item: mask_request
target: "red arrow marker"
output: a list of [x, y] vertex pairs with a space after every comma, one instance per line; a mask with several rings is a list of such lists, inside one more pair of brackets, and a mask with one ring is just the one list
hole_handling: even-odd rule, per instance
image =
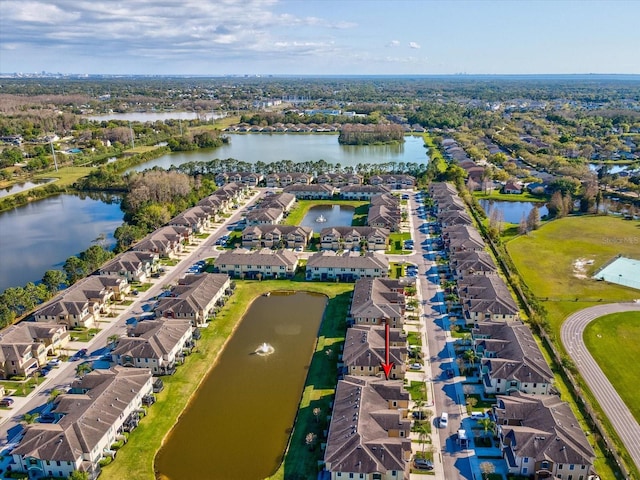
[[394, 365], [393, 362], [389, 363], [389, 358], [390, 354], [389, 349], [389, 325], [388, 320], [386, 324], [385, 335], [385, 363], [380, 363], [384, 371], [386, 380], [388, 380], [390, 372]]

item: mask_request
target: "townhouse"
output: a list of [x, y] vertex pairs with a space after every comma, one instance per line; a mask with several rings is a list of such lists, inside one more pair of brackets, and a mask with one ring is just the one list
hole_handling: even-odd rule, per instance
[[369, 185], [377, 185], [384, 186], [390, 190], [407, 189], [412, 189], [415, 187], [416, 181], [413, 176], [402, 174], [384, 174], [380, 175], [372, 175], [368, 180]]
[[284, 217], [284, 211], [280, 208], [260, 208], [247, 213], [246, 218], [246, 222], [247, 226], [272, 225], [278, 224]]
[[347, 376], [337, 384], [324, 456], [325, 468], [332, 480], [338, 480], [354, 478], [373, 478], [383, 480], [409, 479], [408, 463], [411, 456], [410, 421], [407, 417], [409, 394], [404, 390], [401, 380], [385, 380], [375, 377], [359, 377]]
[[529, 394], [548, 395], [552, 393], [554, 377], [552, 372], [538, 346], [529, 327], [519, 320], [510, 322], [478, 322], [472, 330], [472, 336], [475, 350], [480, 358], [480, 373], [485, 394], [508, 394], [517, 391]]
[[136, 244], [131, 247], [129, 251], [136, 252], [141, 252], [154, 254], [161, 258], [174, 258], [183, 251], [183, 247], [185, 243], [190, 243], [193, 238], [193, 232], [192, 228], [178, 225], [171, 225], [162, 227], [153, 232]]
[[211, 227], [211, 215], [209, 210], [204, 208], [201, 206], [195, 206], [184, 211], [170, 220], [167, 225], [171, 226], [184, 227], [189, 228], [194, 233], [201, 233], [207, 230]]
[[124, 367], [145, 368], [150, 369], [153, 375], [169, 375], [175, 372], [176, 365], [182, 362], [185, 355], [190, 352], [193, 345], [193, 328], [190, 320], [161, 318], [157, 320], [146, 320], [138, 323], [128, 332], [128, 336], [119, 338], [115, 347], [111, 353], [113, 362]]
[[306, 248], [311, 240], [313, 233], [312, 228], [290, 225], [259, 225], [255, 226], [247, 227], [242, 231], [242, 244], [244, 248], [294, 248], [299, 247]]
[[68, 344], [70, 337], [65, 325], [22, 321], [3, 329], [0, 333], [0, 378], [6, 379], [16, 376], [26, 377], [32, 375], [40, 367], [46, 364], [47, 355], [53, 355]]
[[568, 404], [555, 395], [543, 396], [525, 394], [520, 392], [515, 392], [508, 396], [497, 396], [497, 403], [493, 408], [501, 450], [510, 474], [531, 477], [537, 480], [548, 478], [571, 480], [589, 480], [594, 472], [595, 453], [579, 423]]
[[267, 175], [265, 180], [267, 188], [282, 188], [294, 184], [298, 184], [307, 185], [311, 184], [314, 178], [311, 174], [293, 172], [289, 173], [271, 173]]
[[389, 189], [381, 185], [348, 185], [350, 186], [345, 186], [340, 189], [340, 198], [347, 200], [368, 200], [370, 201], [373, 196], [389, 193]]
[[395, 197], [388, 193], [382, 193], [371, 197], [367, 220], [367, 224], [372, 227], [385, 228], [393, 232], [399, 230], [401, 220], [400, 201]]
[[298, 199], [310, 199], [319, 200], [317, 199], [331, 200], [336, 192], [335, 187], [325, 184], [312, 184], [308, 185], [298, 184], [294, 184], [288, 186], [283, 189], [283, 192], [293, 194]]
[[218, 272], [227, 274], [232, 277], [237, 278], [245, 278], [249, 279], [258, 278], [292, 278], [295, 274], [298, 264], [298, 258], [294, 253], [288, 250], [271, 250], [266, 248], [256, 251], [251, 251], [244, 249], [229, 250], [221, 253], [215, 262], [215, 268]]
[[363, 177], [357, 174], [341, 173], [327, 173], [318, 175], [316, 182], [319, 184], [327, 184], [332, 185], [339, 188], [348, 185], [361, 185], [363, 182]]
[[189, 274], [179, 280], [178, 285], [172, 288], [169, 296], [160, 298], [154, 310], [158, 316], [176, 319], [185, 319], [190, 321], [193, 326], [205, 325], [212, 311], [217, 305], [222, 305], [225, 299], [231, 292], [231, 285], [229, 276], [225, 274], [218, 274], [202, 273], [200, 274]]
[[450, 268], [453, 274], [455, 280], [462, 280], [471, 275], [497, 275], [497, 267], [489, 253], [483, 250], [481, 251], [472, 250], [470, 251], [463, 251], [451, 252], [449, 262]]
[[121, 299], [130, 290], [126, 278], [111, 278], [102, 274], [86, 277], [61, 292], [50, 301], [46, 303], [35, 311], [34, 317], [37, 322], [64, 324], [71, 328], [76, 327], [92, 327], [101, 315], [107, 315], [110, 311], [112, 301]]
[[469, 251], [473, 250], [478, 251], [484, 251], [486, 245], [480, 233], [472, 225], [456, 225], [454, 226], [447, 226], [442, 228], [442, 239], [444, 247], [450, 252]]
[[376, 227], [342, 227], [338, 226], [322, 229], [320, 233], [320, 242], [322, 250], [335, 250], [352, 249], [356, 247], [361, 247], [369, 251], [385, 251], [387, 247], [390, 233], [387, 229]]
[[230, 183], [240, 184], [249, 187], [257, 187], [258, 185], [264, 178], [262, 174], [250, 172], [223, 172], [216, 174], [215, 179], [216, 185], [221, 186]]
[[160, 256], [159, 253], [146, 250], [145, 251], [137, 250], [137, 248], [143, 249], [149, 246], [146, 244], [134, 246], [134, 250], [125, 251], [100, 267], [98, 270], [99, 275], [103, 276], [120, 277], [124, 279], [128, 282], [144, 282], [148, 280], [152, 273], [157, 270]]
[[[382, 326], [355, 325], [347, 329], [342, 358], [345, 374], [355, 376], [384, 376], [382, 364], [386, 362], [386, 328]], [[394, 364], [389, 373], [389, 379], [404, 379], [406, 368], [405, 364], [407, 357], [407, 337], [400, 328], [389, 328], [389, 361]]]
[[354, 281], [360, 278], [367, 277], [385, 277], [388, 275], [389, 263], [388, 259], [383, 255], [375, 252], [367, 252], [362, 255], [358, 252], [346, 252], [341, 254], [333, 251], [322, 251], [311, 255], [308, 259], [306, 267], [306, 280], [318, 280], [325, 281], [329, 280], [344, 281]]
[[349, 323], [357, 325], [372, 325], [383, 326], [387, 323], [393, 328], [402, 328], [404, 323], [404, 317], [406, 306], [404, 289], [414, 283], [412, 279], [370, 278], [360, 278], [355, 284], [348, 319]]
[[503, 279], [497, 275], [470, 275], [458, 281], [458, 294], [465, 322], [469, 324], [487, 320], [496, 321], [511, 321], [519, 318], [519, 309]]
[[122, 432], [129, 431], [137, 426], [143, 397], [152, 393], [152, 378], [150, 370], [114, 367], [107, 370], [95, 370], [73, 383], [70, 392], [57, 396], [52, 413], [59, 421], [52, 423], [34, 423], [25, 426], [24, 434], [12, 452], [11, 470], [26, 473], [29, 478], [58, 477], [67, 478], [75, 471], [86, 472], [91, 480], [100, 474], [99, 462], [103, 457], [116, 455], [111, 447], [121, 436]]

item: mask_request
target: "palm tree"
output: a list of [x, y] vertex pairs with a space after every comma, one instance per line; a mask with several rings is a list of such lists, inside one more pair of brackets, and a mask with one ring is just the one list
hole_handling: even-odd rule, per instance
[[22, 421], [26, 424], [30, 424], [34, 423], [37, 418], [41, 415], [37, 412], [33, 412], [35, 413], [25, 413], [22, 417]]
[[118, 335], [114, 335], [116, 334], [109, 336], [107, 340], [108, 340], [108, 342], [111, 346], [115, 346], [119, 338]]
[[63, 392], [58, 389], [55, 388], [50, 391], [48, 401], [50, 403], [54, 402], [58, 395], [59, 396]]
[[430, 435], [430, 431], [429, 424], [425, 422], [424, 422], [419, 425], [417, 431], [419, 438], [419, 442], [422, 443], [422, 454], [424, 458], [424, 456], [426, 443], [427, 437], [428, 439]]
[[482, 426], [484, 431], [484, 435], [487, 436], [489, 430], [493, 431], [496, 425], [494, 421], [491, 418], [487, 417], [479, 420], [478, 423]]
[[475, 364], [475, 361], [479, 358], [475, 350], [471, 349], [467, 349], [464, 353], [464, 358], [470, 363], [472, 368]]
[[78, 365], [76, 369], [76, 373], [80, 378], [84, 377], [87, 373], [91, 372], [93, 369], [90, 363], [85, 362]]

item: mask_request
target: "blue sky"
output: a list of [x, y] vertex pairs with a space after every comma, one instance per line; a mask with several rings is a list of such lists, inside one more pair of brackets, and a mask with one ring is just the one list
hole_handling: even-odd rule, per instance
[[43, 72], [110, 74], [187, 74], [210, 75], [243, 74], [433, 74], [640, 73], [640, 0], [502, 0], [498, 1], [428, 0], [45, 0], [0, 0], [0, 72]]

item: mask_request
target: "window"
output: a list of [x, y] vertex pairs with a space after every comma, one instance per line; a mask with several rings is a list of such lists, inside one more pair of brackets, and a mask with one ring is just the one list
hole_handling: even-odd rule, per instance
[[572, 463], [569, 467], [569, 470], [573, 470], [575, 469], [575, 465], [573, 464]]
[[522, 470], [522, 474], [525, 475], [527, 474], [528, 470], [527, 466], [526, 468], [525, 466]]
[[529, 459], [530, 458], [526, 457], [523, 459], [523, 463], [528, 463]]

